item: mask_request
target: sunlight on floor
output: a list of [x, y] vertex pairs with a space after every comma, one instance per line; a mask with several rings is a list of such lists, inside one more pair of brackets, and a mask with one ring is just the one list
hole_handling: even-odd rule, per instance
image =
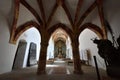
[[60, 60], [62, 59], [58, 59], [56, 60], [55, 60], [53, 64], [48, 64], [47, 63], [46, 68], [49, 68], [48, 74], [70, 74], [70, 70], [68, 68], [66, 64], [66, 61]]

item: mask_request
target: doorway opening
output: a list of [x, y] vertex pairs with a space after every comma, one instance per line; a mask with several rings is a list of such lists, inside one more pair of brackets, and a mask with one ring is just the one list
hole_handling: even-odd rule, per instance
[[72, 61], [73, 57], [72, 54], [72, 50], [71, 43], [70, 39], [68, 35], [63, 29], [59, 28], [51, 35], [50, 41], [49, 39], [49, 44], [47, 54], [46, 66], [48, 70], [47, 69], [49, 75], [50, 74], [69, 74], [73, 73], [73, 63], [69, 64], [68, 65], [68, 61], [72, 60], [70, 61]]
[[[22, 36], [21, 34], [18, 40], [17, 39], [18, 46], [17, 50], [15, 54], [14, 62], [13, 63], [13, 68], [12, 66], [13, 70], [16, 69], [18, 69], [28, 67], [35, 65], [37, 65], [37, 62], [39, 58], [40, 52], [40, 45], [41, 39], [40, 34], [38, 30], [35, 28], [33, 27], [26, 30], [26, 31], [22, 33]], [[18, 67], [15, 67], [16, 66]]]
[[99, 36], [93, 31], [89, 29], [84, 29], [80, 35], [79, 37], [79, 41], [80, 45], [79, 46], [80, 58], [84, 63], [84, 64], [95, 67], [95, 65], [93, 57], [94, 56], [98, 57], [97, 58], [98, 67], [104, 69], [105, 69], [105, 65], [104, 61], [98, 54], [98, 52], [97, 45], [93, 43], [94, 42], [90, 39], [96, 38], [99, 39]]

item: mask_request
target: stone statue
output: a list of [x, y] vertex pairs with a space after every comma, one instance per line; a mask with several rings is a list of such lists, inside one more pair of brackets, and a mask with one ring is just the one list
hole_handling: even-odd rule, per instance
[[115, 77], [120, 77], [120, 36], [119, 38], [118, 36], [117, 41], [118, 46], [116, 48], [114, 45], [110, 40], [106, 39], [102, 39], [98, 40], [97, 38], [93, 39], [92, 38], [93, 43], [97, 44], [98, 50], [98, 54], [104, 59], [107, 64], [106, 66], [108, 75]]
[[[110, 40], [106, 39], [101, 39], [99, 40], [95, 38], [93, 41], [96, 45], [97, 44], [98, 49], [98, 53], [102, 58], [106, 60], [109, 66], [114, 65], [120, 66], [120, 47], [117, 48], [113, 46], [112, 42]], [[117, 42], [119, 42], [120, 42], [120, 38], [118, 38]], [[120, 44], [120, 43], [117, 43], [119, 44]]]

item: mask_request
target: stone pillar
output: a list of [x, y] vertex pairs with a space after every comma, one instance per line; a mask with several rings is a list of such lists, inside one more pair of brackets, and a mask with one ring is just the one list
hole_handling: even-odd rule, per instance
[[74, 68], [74, 73], [79, 74], [83, 74], [83, 72], [81, 68], [80, 58], [79, 51], [79, 45], [78, 38], [74, 38], [72, 41], [72, 46], [73, 54]]
[[38, 75], [43, 74], [47, 73], [46, 72], [46, 57], [47, 53], [48, 41], [47, 41], [43, 39], [41, 42], [41, 47], [39, 60], [38, 64], [38, 68], [37, 73]]

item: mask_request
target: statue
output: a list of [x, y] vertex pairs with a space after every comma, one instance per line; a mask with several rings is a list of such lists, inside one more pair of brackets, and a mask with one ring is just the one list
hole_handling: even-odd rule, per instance
[[[118, 77], [120, 76], [120, 36], [119, 38], [118, 36], [117, 41], [118, 46], [116, 48], [114, 45], [110, 40], [106, 39], [102, 39], [98, 40], [97, 38], [93, 39], [92, 38], [93, 43], [97, 44], [98, 50], [98, 54], [104, 59], [107, 64], [106, 66], [108, 75]], [[116, 72], [115, 68], [118, 69]]]
[[106, 60], [109, 66], [112, 65], [117, 65], [118, 66], [119, 65], [120, 67], [120, 62], [117, 61], [120, 61], [120, 53], [119, 55], [120, 51], [120, 48], [116, 48], [113, 46], [111, 41], [107, 39], [103, 39], [97, 40], [99, 39], [94, 39], [93, 41], [96, 45], [97, 43], [97, 46], [99, 50], [98, 49], [98, 54], [104, 59]]

